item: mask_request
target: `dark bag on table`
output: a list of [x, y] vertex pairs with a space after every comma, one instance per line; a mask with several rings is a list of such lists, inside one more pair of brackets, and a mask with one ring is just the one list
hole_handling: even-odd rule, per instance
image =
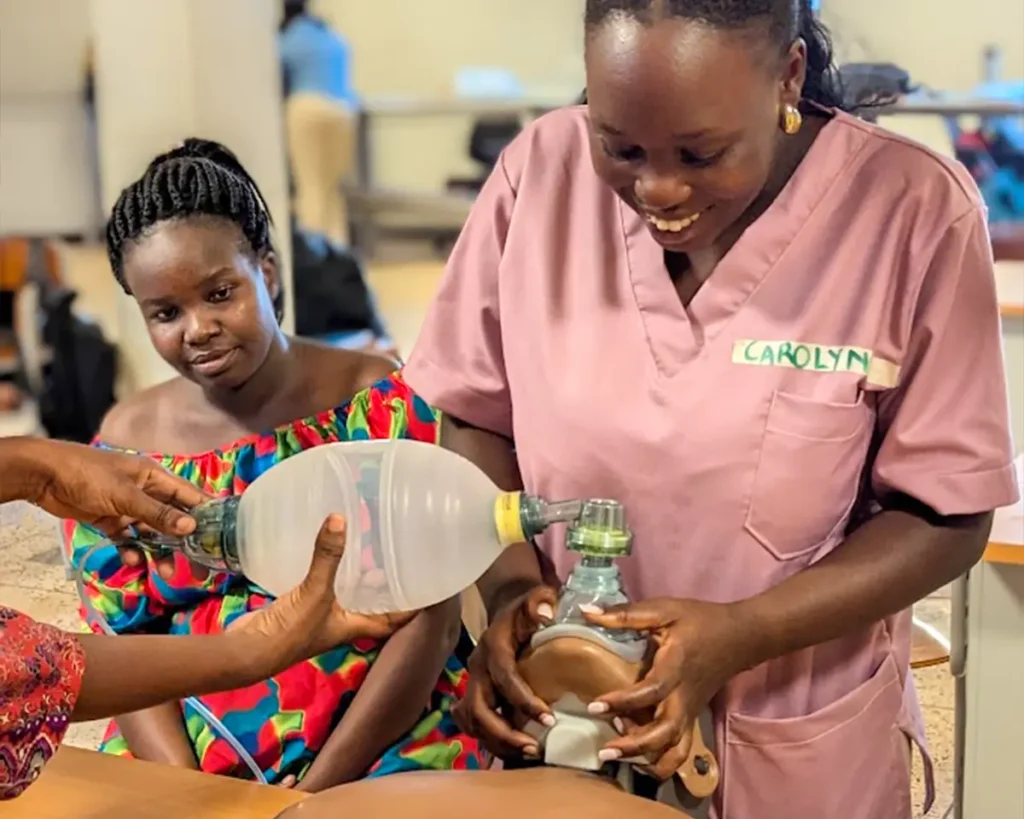
[[869, 115], [871, 108], [892, 105], [916, 89], [909, 72], [897, 65], [888, 63], [849, 63], [839, 67], [839, 77], [846, 105], [853, 110], [868, 109]]

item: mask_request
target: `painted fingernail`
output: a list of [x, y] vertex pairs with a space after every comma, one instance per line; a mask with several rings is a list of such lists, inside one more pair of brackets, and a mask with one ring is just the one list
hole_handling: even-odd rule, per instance
[[604, 614], [603, 609], [593, 604], [582, 604], [578, 607], [581, 612], [587, 614], [596, 615], [600, 615]]
[[541, 724], [548, 728], [552, 727], [556, 724], [556, 720], [553, 714], [545, 713], [539, 716], [539, 720]]
[[617, 760], [622, 757], [622, 752], [617, 749], [602, 749], [598, 754], [598, 759], [603, 762], [609, 762]]
[[341, 533], [345, 528], [345, 522], [343, 517], [339, 515], [329, 515], [327, 522], [327, 530], [332, 533]]
[[552, 620], [554, 617], [554, 612], [552, 606], [547, 603], [540, 603], [536, 609], [538, 617], [544, 620]]
[[609, 707], [607, 703], [594, 701], [587, 706], [588, 713], [594, 715], [600, 715], [608, 713]]
[[613, 728], [620, 734], [625, 734], [625, 727], [623, 721], [618, 717], [614, 717], [612, 721]]

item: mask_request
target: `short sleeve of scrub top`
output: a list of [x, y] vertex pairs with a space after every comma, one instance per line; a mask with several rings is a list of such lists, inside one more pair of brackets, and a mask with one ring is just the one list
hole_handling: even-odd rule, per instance
[[982, 206], [971, 208], [950, 224], [933, 253], [915, 305], [909, 346], [901, 368], [898, 388], [879, 400], [879, 425], [884, 437], [874, 465], [873, 482], [877, 496], [894, 491], [909, 495], [944, 515], [979, 513], [1013, 501], [1014, 471], [1008, 459], [1008, 395], [1003, 368], [991, 365], [1002, 361], [1002, 339], [998, 322], [985, 320], [998, 312], [990, 238]]

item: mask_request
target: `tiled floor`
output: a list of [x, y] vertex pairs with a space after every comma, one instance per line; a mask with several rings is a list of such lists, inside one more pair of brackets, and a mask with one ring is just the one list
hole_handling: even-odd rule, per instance
[[[23, 504], [0, 505], [0, 603], [20, 609], [41, 620], [69, 629], [78, 629], [77, 600], [73, 582], [67, 579], [60, 556], [57, 523], [51, 518]], [[440, 272], [440, 263], [417, 261], [378, 265], [371, 270], [371, 279], [393, 336], [404, 353], [411, 349], [427, 302], [435, 289]], [[914, 672], [925, 715], [929, 739], [936, 765], [938, 799], [928, 818], [942, 817], [952, 797], [953, 684], [945, 665]], [[113, 339], [116, 335], [115, 284], [99, 248], [69, 248], [66, 254], [68, 283], [80, 292], [79, 307], [94, 316]], [[948, 637], [950, 610], [947, 589], [916, 606], [915, 614]], [[85, 747], [96, 747], [104, 726], [95, 723], [75, 726], [67, 741]], [[920, 765], [915, 764], [918, 798], [921, 802]]]

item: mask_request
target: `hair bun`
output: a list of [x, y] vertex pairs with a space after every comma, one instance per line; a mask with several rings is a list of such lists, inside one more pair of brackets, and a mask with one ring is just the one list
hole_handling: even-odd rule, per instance
[[172, 150], [158, 156], [151, 161], [147, 169], [147, 174], [165, 163], [176, 161], [200, 160], [211, 163], [228, 175], [236, 178], [252, 191], [260, 207], [272, 225], [273, 220], [259, 187], [233, 151], [216, 141], [194, 137], [189, 137]]
[[197, 159], [209, 161], [235, 175], [239, 175], [245, 179], [249, 177], [237, 156], [232, 151], [222, 144], [212, 140], [190, 137], [171, 150], [155, 157], [148, 166], [150, 170], [171, 161], [186, 159]]
[[189, 137], [178, 146], [162, 156], [157, 158], [157, 162], [181, 158], [190, 158], [205, 159], [230, 170], [248, 176], [236, 155], [229, 148], [218, 142], [211, 140], [193, 137]]

